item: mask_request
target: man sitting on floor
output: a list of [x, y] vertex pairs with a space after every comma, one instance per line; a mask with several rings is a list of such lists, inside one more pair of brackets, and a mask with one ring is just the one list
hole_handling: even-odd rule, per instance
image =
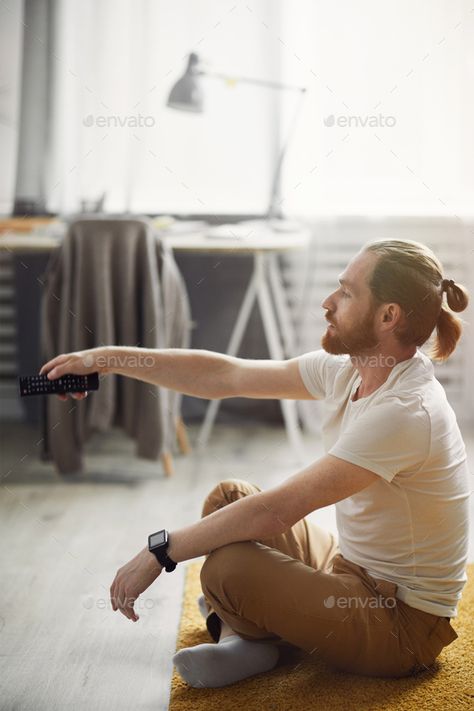
[[[206, 555], [201, 574], [203, 596], [199, 603], [214, 642], [180, 650], [172, 659], [182, 677], [193, 687], [221, 687], [275, 667], [281, 644], [288, 643], [320, 656], [339, 669], [370, 676], [406, 676], [430, 666], [442, 649], [458, 636], [450, 624], [466, 580], [468, 480], [465, 448], [453, 411], [427, 357], [420, 349], [435, 329], [432, 360], [445, 361], [454, 350], [461, 334], [461, 320], [453, 314], [467, 308], [467, 289], [443, 277], [442, 265], [430, 249], [418, 242], [391, 240], [367, 244], [350, 262], [339, 278], [340, 286], [322, 302], [329, 323], [320, 349], [286, 361], [246, 360], [212, 352], [187, 349], [141, 349], [109, 346], [58, 356], [41, 368], [53, 379], [67, 373], [117, 373], [202, 398], [248, 397], [253, 398], [324, 399], [326, 407], [322, 431], [326, 455], [273, 488], [263, 491], [249, 482], [231, 478], [221, 482], [208, 494], [199, 522], [173, 531], [155, 548], [147, 546], [117, 572], [110, 590], [113, 608], [135, 622], [134, 601], [162, 572], [180, 562]], [[338, 539], [306, 519], [307, 513], [336, 503]], [[124, 354], [147, 354], [147, 366], [128, 365]]]

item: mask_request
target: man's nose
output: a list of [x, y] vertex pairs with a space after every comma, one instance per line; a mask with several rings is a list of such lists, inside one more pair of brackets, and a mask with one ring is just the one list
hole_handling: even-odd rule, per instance
[[325, 298], [322, 302], [321, 304], [322, 308], [329, 310], [333, 309], [333, 294], [331, 294]]

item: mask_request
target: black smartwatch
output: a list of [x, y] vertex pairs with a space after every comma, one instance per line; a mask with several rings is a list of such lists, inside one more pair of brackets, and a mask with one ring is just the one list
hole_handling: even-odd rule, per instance
[[150, 552], [154, 554], [161, 566], [168, 572], [173, 572], [177, 565], [178, 564], [167, 555], [167, 550], [169, 543], [168, 531], [164, 529], [149, 535], [148, 540], [148, 547]]

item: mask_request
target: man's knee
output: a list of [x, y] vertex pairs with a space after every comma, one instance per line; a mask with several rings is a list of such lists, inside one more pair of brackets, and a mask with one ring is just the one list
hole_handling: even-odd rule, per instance
[[221, 508], [231, 502], [228, 493], [229, 492], [236, 489], [243, 491], [249, 486], [247, 481], [236, 478], [229, 478], [219, 482], [208, 494], [204, 502], [202, 509], [201, 518]]
[[220, 547], [213, 550], [207, 557], [202, 566], [200, 573], [201, 585], [211, 585], [217, 581], [245, 580], [245, 571], [248, 567], [249, 556], [251, 555], [256, 545], [255, 541], [238, 541]]

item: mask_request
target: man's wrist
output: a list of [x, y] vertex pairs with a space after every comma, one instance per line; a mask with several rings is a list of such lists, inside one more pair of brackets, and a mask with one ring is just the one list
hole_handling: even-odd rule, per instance
[[166, 550], [168, 557], [176, 564], [181, 561], [179, 561], [176, 559], [174, 554], [175, 550], [175, 545], [174, 545], [176, 542], [175, 538], [175, 534], [168, 534], [168, 543], [167, 552]]
[[142, 552], [147, 560], [148, 560], [152, 569], [158, 571], [156, 572], [161, 572], [163, 568], [162, 564], [158, 560], [154, 553], [152, 553], [146, 546]]
[[119, 362], [117, 350], [117, 347], [113, 346], [101, 346], [96, 349], [95, 364], [100, 374], [107, 374], [114, 373], [114, 364]]

